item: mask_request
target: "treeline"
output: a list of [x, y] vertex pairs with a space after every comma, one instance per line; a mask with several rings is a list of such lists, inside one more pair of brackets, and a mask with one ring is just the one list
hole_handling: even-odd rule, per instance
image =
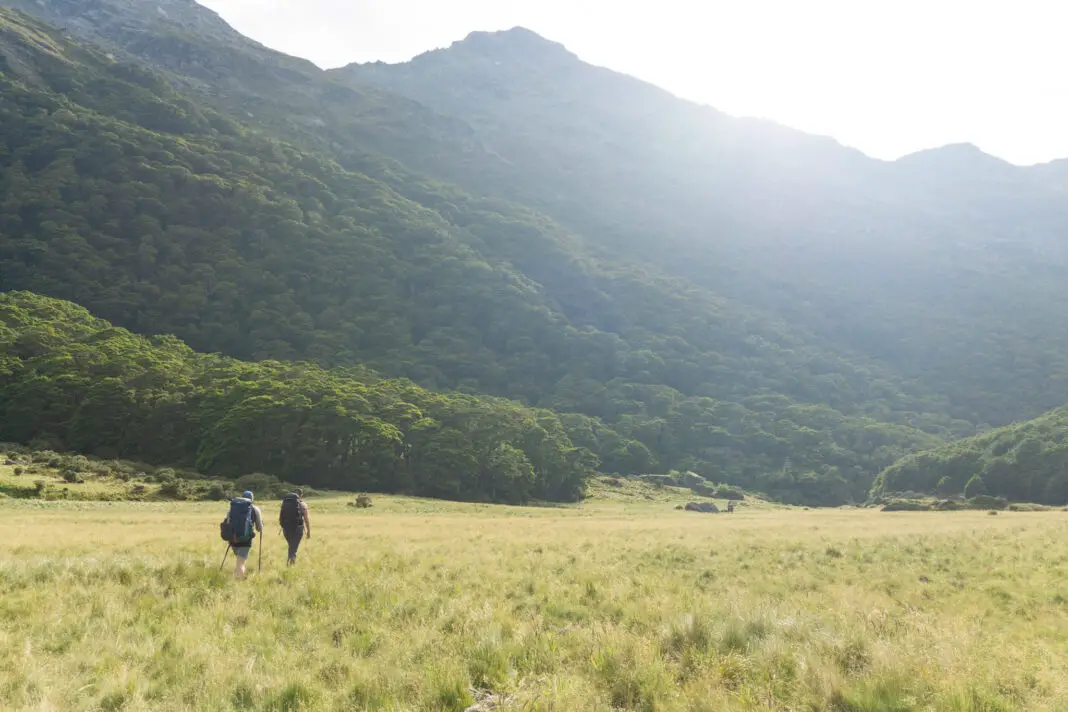
[[405, 493], [440, 498], [520, 503], [533, 498], [568, 502], [582, 497], [586, 476], [598, 461], [588, 450], [572, 445], [556, 415], [500, 400], [429, 392], [404, 381], [378, 379], [359, 369], [324, 370], [316, 366], [270, 361], [247, 363], [220, 356], [197, 354], [173, 337], [142, 338], [94, 317], [76, 305], [23, 292], [0, 294], [0, 440], [195, 468], [209, 474], [231, 477], [260, 472], [319, 487]]
[[1013, 501], [1027, 501], [1059, 506], [1068, 504], [1068, 408], [1060, 408], [1033, 420], [1001, 428], [939, 448], [907, 456], [881, 473], [873, 487], [873, 495], [912, 491], [944, 495], [989, 495]]
[[[0, 9], [0, 25], [9, 44], [19, 42], [19, 63], [33, 57], [33, 76], [17, 71], [15, 60], [0, 68], [0, 289], [20, 289], [70, 300], [137, 334], [172, 333], [196, 350], [251, 360], [309, 361], [328, 368], [359, 365], [436, 390], [493, 394], [557, 413], [570, 441], [595, 453], [604, 472], [627, 474], [689, 470], [791, 502], [831, 505], [864, 498], [877, 472], [902, 455], [974, 431], [972, 424], [950, 418], [941, 399], [913, 394], [875, 363], [838, 356], [790, 325], [624, 259], [593, 258], [579, 238], [542, 216], [502, 201], [480, 198], [349, 152], [337, 161], [270, 138], [178, 93], [151, 71], [118, 63], [21, 16]], [[390, 174], [389, 181], [373, 179], [359, 170]]]

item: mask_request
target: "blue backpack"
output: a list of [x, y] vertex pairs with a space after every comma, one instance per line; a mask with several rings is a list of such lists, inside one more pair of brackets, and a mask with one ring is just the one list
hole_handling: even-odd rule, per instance
[[241, 543], [249, 542], [255, 537], [253, 515], [252, 500], [242, 497], [238, 497], [230, 500], [230, 508], [227, 517], [220, 525], [220, 532], [221, 538], [235, 545]]

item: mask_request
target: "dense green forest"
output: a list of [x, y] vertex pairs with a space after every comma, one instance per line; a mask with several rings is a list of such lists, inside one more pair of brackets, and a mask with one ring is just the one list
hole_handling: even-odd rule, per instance
[[942, 150], [886, 165], [820, 138], [694, 106], [633, 79], [584, 64], [564, 49], [525, 31], [481, 35], [399, 66], [372, 65], [328, 73], [245, 39], [193, 0], [1, 0], [64, 27], [68, 33], [0, 8], [0, 290], [27, 290], [72, 301], [134, 333], [172, 333], [193, 349], [253, 361], [304, 361], [328, 369], [360, 367], [433, 390], [504, 397], [555, 414], [571, 445], [592, 451], [604, 472], [627, 474], [688, 470], [798, 503], [835, 504], [864, 498], [877, 473], [905, 455], [1068, 403], [1068, 324], [1058, 317], [1068, 306], [1068, 250], [1044, 237], [1068, 225], [1068, 203], [1054, 169], [1020, 170], [966, 149]]
[[532, 212], [454, 192], [452, 207], [432, 210], [339, 163], [262, 136], [180, 94], [154, 74], [71, 43], [22, 17], [8, 14], [3, 35], [9, 56], [33, 62], [33, 74], [8, 67], [0, 78], [0, 167], [3, 286], [71, 299], [117, 324], [141, 333], [174, 333], [194, 348], [249, 359], [308, 359], [326, 366], [359, 364], [430, 387], [503, 395], [560, 412], [573, 442], [596, 452], [606, 471], [626, 474], [690, 468], [719, 481], [751, 487], [796, 501], [835, 503], [863, 497], [876, 472], [900, 455], [971, 427], [936, 414], [938, 402], [910, 396], [873, 366], [857, 365], [813, 346], [787, 327], [656, 272], [584, 258], [566, 231]]
[[429, 392], [406, 381], [382, 380], [356, 367], [325, 370], [313, 365], [270, 361], [248, 363], [225, 357], [198, 354], [173, 337], [140, 337], [94, 317], [77, 305], [24, 292], [0, 294], [0, 441], [32, 443], [38, 446], [196, 468], [207, 474], [230, 477], [260, 472], [321, 487], [407, 493], [440, 498], [519, 502], [534, 498], [568, 502], [582, 497], [586, 476], [598, 461], [587, 449], [573, 447], [556, 415], [491, 398]]
[[882, 494], [907, 491], [934, 492], [944, 495], [987, 494], [1017, 501], [1029, 501], [1060, 506], [1068, 503], [1068, 408], [1060, 408], [1032, 420], [1004, 427], [935, 449], [907, 456], [880, 474], [873, 488], [873, 493]]

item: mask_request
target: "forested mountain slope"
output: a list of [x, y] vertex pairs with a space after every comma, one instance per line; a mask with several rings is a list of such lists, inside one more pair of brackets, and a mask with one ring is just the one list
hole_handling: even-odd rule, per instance
[[[1064, 187], [1055, 166], [1026, 177], [964, 149], [952, 161], [984, 163], [965, 192], [940, 177], [937, 154], [886, 166], [824, 139], [695, 107], [639, 82], [583, 64], [561, 48], [523, 31], [480, 36], [402, 67], [353, 68], [331, 74], [246, 40], [192, 0], [1, 0], [66, 27], [93, 47], [9, 11], [0, 15], [0, 289], [27, 289], [76, 301], [117, 324], [142, 333], [173, 332], [196, 349], [246, 358], [311, 359], [327, 366], [359, 364], [433, 388], [502, 395], [558, 411], [572, 442], [594, 451], [609, 472], [688, 469], [794, 501], [834, 503], [864, 496], [875, 474], [903, 454], [1062, 402], [1064, 326], [1050, 318], [1063, 302], [1058, 241], [1032, 239], [1060, 225], [1047, 197]], [[1017, 233], [987, 232], [989, 175], [1012, 184], [1001, 207], [1029, 206]]]
[[581, 497], [587, 474], [597, 461], [588, 451], [571, 445], [557, 416], [497, 399], [427, 392], [408, 382], [383, 380], [359, 368], [324, 370], [311, 365], [269, 361], [252, 364], [218, 356], [197, 354], [173, 337], [142, 338], [94, 317], [77, 305], [24, 292], [0, 293], [0, 441], [32, 442], [113, 457], [136, 458], [161, 464], [190, 466], [209, 474], [231, 476], [265, 472], [324, 487], [406, 493], [445, 498], [521, 502], [531, 497], [570, 502]]
[[927, 151], [890, 163], [872, 160], [851, 149], [766, 122], [735, 118], [679, 99], [635, 79], [582, 63], [564, 48], [521, 29], [497, 33], [476, 33], [447, 49], [429, 52], [406, 64], [350, 66], [336, 74], [399, 92], [472, 125], [482, 143], [517, 167], [523, 177], [508, 184], [511, 196], [531, 203], [610, 250], [624, 251], [730, 298], [765, 309], [821, 337], [837, 352], [873, 357], [930, 392], [949, 396], [955, 417], [998, 424], [1036, 414], [1068, 400], [1068, 322], [1058, 317], [1068, 306], [1068, 190], [1058, 164], [1020, 169], [965, 145]]
[[1058, 506], [1068, 504], [1068, 408], [1059, 408], [1035, 419], [997, 429], [932, 450], [907, 456], [880, 474], [873, 488], [875, 494], [910, 491], [956, 495], [968, 491], [1003, 497], [1010, 500], [1039, 502]]
[[407, 189], [424, 195], [424, 205], [401, 196], [385, 184], [319, 155], [270, 138], [178, 92], [151, 72], [109, 59], [103, 51], [76, 45], [20, 16], [4, 14], [1, 108], [3, 125], [1, 255], [4, 289], [29, 289], [77, 301], [114, 322], [143, 333], [173, 332], [196, 348], [248, 358], [310, 358], [326, 364], [360, 363], [434, 387], [498, 393], [562, 411], [573, 440], [597, 453], [605, 470], [624, 473], [674, 468], [696, 468], [714, 478], [808, 501], [839, 501], [863, 495], [875, 473], [903, 453], [969, 427], [944, 417], [938, 400], [913, 396], [873, 365], [849, 362], [778, 320], [683, 282], [620, 260], [610, 264], [584, 251], [582, 239], [533, 211], [425, 181]]

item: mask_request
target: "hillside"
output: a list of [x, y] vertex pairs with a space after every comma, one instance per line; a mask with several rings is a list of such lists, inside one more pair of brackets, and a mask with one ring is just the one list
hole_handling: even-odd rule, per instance
[[580, 499], [589, 470], [598, 462], [587, 450], [573, 447], [556, 415], [495, 399], [431, 393], [405, 381], [382, 380], [360, 369], [324, 370], [311, 365], [273, 361], [250, 363], [195, 352], [171, 336], [143, 338], [94, 317], [76, 305], [23, 292], [0, 294], [0, 440], [197, 469], [206, 474], [233, 478], [254, 473], [265, 473], [295, 482], [336, 489], [398, 492], [451, 499], [523, 502], [532, 497], [565, 502]]
[[693, 105], [634, 79], [583, 63], [566, 49], [524, 30], [480, 34], [402, 65], [365, 65], [327, 73], [243, 37], [193, 0], [2, 0], [65, 28], [71, 36], [9, 11], [1, 15], [2, 115], [0, 289], [25, 289], [77, 302], [116, 324], [140, 333], [173, 333], [196, 349], [247, 359], [307, 359], [329, 368], [357, 364], [428, 388], [496, 395], [557, 412], [572, 442], [597, 454], [603, 471], [624, 474], [687, 469], [797, 503], [838, 503], [864, 497], [876, 474], [903, 455], [1068, 403], [1068, 327], [1059, 316], [1068, 306], [1068, 250], [1054, 237], [1068, 227], [1063, 171], [1057, 163], [1022, 170], [966, 146], [949, 146], [885, 164], [823, 138]]
[[1015, 501], [1028, 501], [1060, 506], [1068, 503], [1068, 408], [1060, 408], [1032, 420], [1004, 427], [938, 448], [907, 456], [881, 473], [873, 486], [873, 494], [913, 491], [953, 495], [964, 493], [966, 488]]
[[0, 214], [3, 289], [27, 289], [77, 302], [119, 325], [141, 333], [173, 333], [196, 349], [245, 358], [311, 359], [325, 366], [360, 364], [431, 387], [501, 395], [560, 412], [572, 441], [598, 454], [604, 470], [623, 474], [693, 468], [711, 478], [807, 503], [835, 503], [863, 497], [875, 474], [899, 456], [972, 428], [945, 415], [947, 407], [872, 363], [835, 354], [810, 335], [770, 315], [626, 258], [608, 259], [588, 249], [586, 238], [525, 207], [484, 198], [405, 172], [405, 196], [386, 183], [309, 149], [268, 136], [154, 73], [62, 36], [21, 16], [5, 13], [2, 37], [6, 65], [0, 104], [5, 129], [0, 178], [6, 198]]
[[727, 298], [772, 313], [846, 358], [871, 358], [921, 390], [948, 399], [948, 413], [971, 422], [1001, 425], [1068, 402], [1068, 325], [1059, 316], [1068, 306], [1068, 245], [1057, 237], [1068, 231], [1068, 193], [1058, 165], [1017, 168], [966, 145], [942, 147], [887, 164], [827, 140], [762, 121], [735, 118], [682, 100], [638, 80], [584, 63], [564, 48], [519, 27], [508, 32], [476, 33], [446, 49], [431, 51], [405, 64], [349, 66], [334, 75], [397, 92], [471, 125], [481, 143], [516, 167], [510, 180], [471, 174], [463, 184], [535, 205], [607, 252], [626, 254]]

